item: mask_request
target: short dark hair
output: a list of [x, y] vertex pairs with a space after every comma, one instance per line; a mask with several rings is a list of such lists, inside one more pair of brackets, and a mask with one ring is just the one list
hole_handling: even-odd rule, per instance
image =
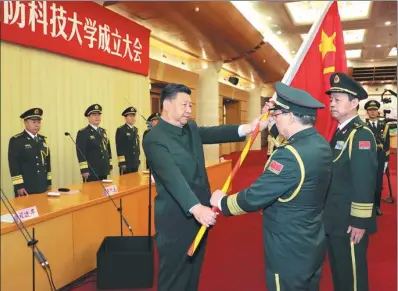
[[[348, 93], [348, 95], [347, 93], [349, 101], [353, 101], [354, 99], [358, 99], [359, 102], [359, 98], [356, 96], [352, 94]], [[357, 105], [356, 109], [358, 112], [360, 105], [359, 107], [359, 103], [358, 106]]]
[[178, 93], [185, 93], [189, 95], [191, 95], [191, 90], [186, 86], [182, 84], [179, 84], [171, 83], [167, 85], [166, 85], [161, 92], [160, 99], [160, 103], [161, 111], [163, 108], [163, 102], [166, 100], [170, 100], [175, 98]]
[[316, 116], [312, 116], [299, 114], [297, 113], [293, 113], [293, 114], [302, 125], [309, 125], [314, 126], [316, 121]]

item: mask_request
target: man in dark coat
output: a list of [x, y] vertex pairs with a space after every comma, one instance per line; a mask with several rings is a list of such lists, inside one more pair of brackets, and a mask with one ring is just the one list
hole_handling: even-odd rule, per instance
[[278, 82], [275, 84], [276, 94], [276, 105], [270, 109], [270, 113], [278, 129], [279, 134], [286, 139], [285, 143], [276, 148], [267, 162], [263, 173], [250, 187], [232, 195], [227, 195], [219, 190], [214, 192], [211, 199], [211, 204], [221, 210], [225, 216], [238, 215], [263, 209], [263, 224], [267, 291], [295, 291], [299, 290], [318, 291], [322, 267], [326, 252], [326, 243], [322, 217], [324, 202], [332, 171], [332, 154], [329, 144], [317, 131], [314, 127], [317, 109], [325, 106], [306, 92]]
[[[199, 127], [190, 117], [192, 110], [191, 90], [187, 87], [179, 84], [169, 84], [162, 91], [160, 98], [162, 113], [158, 123], [145, 137], [143, 142], [144, 150], [156, 184], [157, 194], [155, 201], [155, 217], [156, 241], [159, 257], [158, 291], [198, 291], [200, 273], [206, 246], [206, 235], [192, 258], [186, 255], [187, 251], [202, 224], [208, 227], [215, 224], [216, 214], [210, 209], [210, 188], [206, 171], [203, 144], [216, 144], [226, 142], [240, 142], [245, 140], [245, 136], [253, 132], [259, 118], [250, 124], [240, 125], [226, 125], [211, 127]], [[265, 124], [261, 123], [261, 130], [265, 129]]]

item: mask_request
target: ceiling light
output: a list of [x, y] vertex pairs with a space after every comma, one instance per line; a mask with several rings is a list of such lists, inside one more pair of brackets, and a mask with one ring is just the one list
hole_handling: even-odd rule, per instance
[[294, 54], [297, 52], [294, 50], [291, 51], [293, 55]]
[[[295, 2], [284, 3], [295, 25], [300, 25], [311, 24], [320, 17], [318, 16], [322, 14], [328, 2], [324, 1], [299, 1]], [[369, 18], [370, 10], [373, 1], [339, 1], [338, 5], [340, 17], [342, 21], [347, 21], [354, 20], [365, 19]]]
[[365, 29], [357, 29], [355, 30], [344, 30], [343, 33], [344, 40], [345, 44], [363, 43], [365, 33]]
[[353, 50], [346, 50], [346, 55], [347, 59], [349, 59], [360, 58], [361, 56], [361, 49], [357, 49]]
[[384, 23], [386, 24], [384, 25], [389, 26], [391, 23], [391, 21], [388, 21]]
[[397, 47], [393, 47], [390, 52], [388, 56], [391, 57], [396, 57], [397, 55]]
[[265, 18], [269, 21], [273, 19], [269, 16], [268, 16]]
[[382, 46], [379, 44], [377, 44], [376, 47], [379, 48]]
[[369, 61], [374, 62], [374, 60], [372, 59]]
[[199, 12], [200, 8], [199, 10], [199, 7], [195, 7], [195, 12]]
[[282, 32], [281, 31], [277, 31], [276, 34], [280, 35]]

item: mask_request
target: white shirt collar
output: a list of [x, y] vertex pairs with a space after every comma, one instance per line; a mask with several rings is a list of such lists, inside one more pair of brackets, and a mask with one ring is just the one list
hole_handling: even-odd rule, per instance
[[31, 139], [36, 139], [34, 138], [38, 135], [34, 135], [30, 132], [26, 130], [25, 131], [33, 138]]
[[89, 125], [94, 128], [95, 130], [99, 130], [97, 129], [99, 128], [91, 124]]
[[341, 130], [351, 121], [359, 115], [356, 115], [348, 119], [342, 123], [338, 125], [338, 129]]
[[126, 124], [128, 127], [133, 128], [134, 126], [133, 125], [129, 125], [127, 122]]

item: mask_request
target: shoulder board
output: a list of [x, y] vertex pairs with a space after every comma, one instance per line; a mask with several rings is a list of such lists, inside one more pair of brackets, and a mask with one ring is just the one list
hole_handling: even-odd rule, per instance
[[122, 125], [118, 127], [120, 129], [124, 127], [126, 125]]
[[379, 120], [383, 120], [384, 122], [385, 118], [383, 117], [379, 117]]
[[21, 132], [21, 133], [14, 135], [13, 138], [18, 138], [22, 136], [24, 132]]
[[80, 129], [79, 132], [84, 131], [87, 127]]
[[106, 129], [105, 129], [101, 127], [98, 128], [106, 132]]
[[46, 136], [39, 134], [38, 135], [39, 137], [46, 138]]

